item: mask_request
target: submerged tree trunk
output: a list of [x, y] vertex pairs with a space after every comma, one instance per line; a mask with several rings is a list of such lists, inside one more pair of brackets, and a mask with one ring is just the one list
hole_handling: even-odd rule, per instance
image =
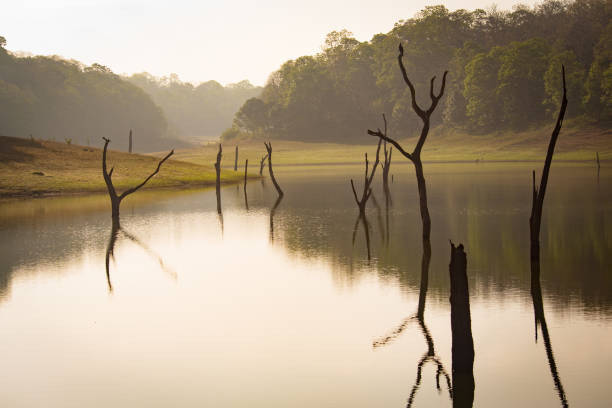
[[475, 382], [473, 373], [474, 351], [471, 323], [468, 282], [467, 277], [467, 259], [462, 243], [456, 247], [451, 241], [451, 259], [449, 267], [451, 290], [450, 298], [451, 310], [452, 352], [453, 407], [467, 408], [473, 406]]
[[285, 194], [284, 193], [280, 187], [276, 180], [273, 172], [272, 159], [272, 147], [271, 142], [265, 143], [267, 142], [264, 142], [267, 152], [268, 160], [269, 174], [272, 181], [277, 191], [279, 196], [281, 197]]
[[136, 186], [125, 191], [119, 195], [117, 193], [112, 181], [112, 177], [114, 168], [107, 172], [107, 165], [106, 161], [107, 157], [107, 149], [111, 139], [103, 138], [105, 142], [103, 150], [102, 161], [102, 167], [103, 175], [107, 188], [111, 202], [111, 209], [113, 228], [120, 228], [120, 202], [127, 196], [135, 192], [142, 187], [153, 177], [158, 173], [162, 164], [173, 154], [173, 150], [162, 159], [158, 163], [156, 170], [147, 177], [143, 182]]
[[379, 141], [376, 152], [376, 158], [373, 166], [371, 172], [369, 172], [369, 163], [367, 153], [365, 153], [365, 165], [364, 184], [362, 194], [360, 199], [358, 197], [353, 180], [352, 178], [350, 182], [354, 198], [359, 209], [359, 214], [365, 214], [365, 210], [367, 202], [372, 193], [371, 186], [377, 168], [379, 163], [379, 156], [382, 139], [379, 139]]
[[531, 258], [532, 261], [538, 261], [540, 256], [539, 245], [539, 237], [544, 200], [552, 159], [554, 153], [555, 145], [559, 135], [567, 106], [565, 73], [564, 66], [562, 66], [562, 77], [563, 93], [562, 102], [555, 127], [553, 130], [549, 144], [542, 175], [539, 190], [535, 184], [535, 170], [533, 174], [532, 209], [529, 221], [530, 226]]
[[238, 155], [238, 145], [236, 145], [235, 150], [235, 160], [234, 171], [237, 171]]
[[223, 145], [219, 144], [219, 149], [217, 154], [216, 161], [214, 166], [216, 171], [216, 190], [217, 210], [218, 214], [221, 214], [222, 210], [221, 211], [221, 206], [220, 183], [220, 173], [222, 154], [222, 146]]
[[263, 175], [263, 171], [265, 164], [265, 160], [267, 159], [268, 155], [264, 155], [260, 161], [260, 166], [259, 175], [261, 176]]
[[418, 104], [416, 98], [416, 91], [414, 86], [408, 77], [406, 70], [403, 64], [403, 48], [401, 44], [399, 46], [398, 63], [404, 80], [410, 91], [413, 111], [421, 118], [423, 124], [420, 136], [412, 153], [406, 152], [398, 142], [388, 136], [379, 129], [376, 131], [368, 130], [368, 134], [378, 137], [392, 144], [400, 153], [413, 162], [415, 166], [420, 202], [420, 208], [423, 228], [422, 233], [424, 241], [429, 240], [431, 229], [431, 222], [427, 207], [426, 185], [420, 155], [428, 134], [430, 127], [430, 119], [444, 93], [446, 78], [449, 71], [444, 71], [440, 92], [436, 95], [434, 91], [434, 87], [436, 76], [432, 77], [430, 81], [430, 95], [431, 103], [428, 109], [422, 109]]

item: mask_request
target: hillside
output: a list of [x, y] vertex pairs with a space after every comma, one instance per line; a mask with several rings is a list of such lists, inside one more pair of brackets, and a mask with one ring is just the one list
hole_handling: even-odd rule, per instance
[[[0, 197], [19, 196], [29, 196], [106, 191], [106, 187], [102, 176], [101, 167], [102, 148], [96, 148], [56, 142], [0, 136]], [[175, 159], [166, 162], [158, 173], [144, 188], [201, 186], [215, 184], [215, 172], [211, 165], [203, 165], [183, 162]], [[119, 191], [139, 183], [155, 169], [159, 160], [155, 157], [136, 154], [131, 154], [109, 150], [108, 155], [108, 165], [115, 168], [112, 180]], [[223, 182], [242, 180], [243, 173], [225, 172], [221, 173]]]

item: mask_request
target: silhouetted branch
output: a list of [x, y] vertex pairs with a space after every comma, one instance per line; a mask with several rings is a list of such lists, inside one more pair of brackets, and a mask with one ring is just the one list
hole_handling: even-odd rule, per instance
[[264, 155], [260, 161], [260, 167], [259, 174], [262, 175], [263, 173], [263, 169], [265, 165], [265, 160], [267, 159], [268, 155], [267, 153], [266, 155]]
[[371, 184], [373, 180], [378, 164], [380, 163], [379, 158], [380, 149], [382, 141], [380, 138], [379, 141], [376, 152], [376, 158], [372, 168], [371, 172], [369, 172], [369, 163], [367, 153], [365, 153], [365, 164], [364, 185], [362, 194], [361, 199], [358, 198], [354, 184], [352, 178], [350, 181], [354, 196], [356, 202], [359, 208], [360, 214], [365, 213], [365, 207], [368, 200], [371, 194]]
[[531, 256], [532, 260], [539, 259], [539, 236], [544, 199], [553, 155], [555, 147], [561, 128], [567, 106], [565, 70], [562, 64], [562, 74], [563, 94], [562, 101], [556, 124], [551, 135], [546, 157], [539, 189], [535, 188], [535, 171], [533, 176], [534, 178], [533, 195], [532, 208], [530, 220]]
[[161, 166], [174, 152], [173, 150], [161, 160], [158, 163], [156, 170], [147, 177], [143, 182], [138, 185], [123, 192], [122, 194], [118, 195], [112, 181], [112, 175], [115, 168], [111, 168], [110, 172], [107, 172], [107, 165], [106, 161], [107, 157], [107, 150], [110, 139], [103, 137], [104, 143], [102, 162], [102, 167], [103, 175], [111, 201], [112, 218], [114, 226], [119, 227], [119, 209], [121, 201], [128, 195], [133, 193], [142, 187], [154, 176], [159, 172]]
[[265, 141], [264, 143], [265, 147], [266, 147], [268, 159], [268, 164], [270, 177], [277, 191], [279, 196], [282, 197], [284, 194], [282, 190], [276, 180], [274, 176], [272, 164], [272, 147], [271, 142], [266, 143]]

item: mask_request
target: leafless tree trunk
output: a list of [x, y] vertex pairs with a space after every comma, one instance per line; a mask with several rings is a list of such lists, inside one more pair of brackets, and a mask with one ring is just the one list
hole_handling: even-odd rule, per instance
[[[383, 187], [387, 192], [389, 188], [389, 174], [393, 148], [391, 147], [387, 150], [387, 142], [388, 141], [384, 140], [383, 148], [384, 154], [384, 159], [381, 165], [382, 169]], [[387, 121], [384, 112], [382, 115], [384, 123], [384, 131], [383, 133], [386, 138], [387, 136]]]
[[271, 142], [266, 143], [265, 141], [264, 143], [265, 147], [266, 147], [268, 159], [268, 164], [270, 177], [277, 191], [279, 196], [282, 197], [284, 194], [282, 190], [276, 180], [273, 172], [272, 159], [272, 147]]
[[217, 154], [216, 161], [214, 166], [216, 171], [216, 193], [217, 205], [217, 209], [218, 215], [222, 213], [221, 205], [220, 184], [220, 177], [222, 153], [222, 146], [223, 145], [219, 144], [219, 149]]
[[235, 150], [235, 160], [234, 171], [237, 171], [238, 155], [238, 145], [236, 145]]
[[549, 144], [544, 166], [539, 189], [535, 186], [535, 169], [533, 172], [533, 183], [532, 206], [531, 215], [529, 220], [530, 228], [531, 252], [531, 261], [539, 260], [539, 237], [543, 205], [552, 159], [554, 153], [555, 145], [561, 129], [563, 120], [567, 106], [565, 72], [564, 66], [562, 66], [563, 92], [562, 102], [555, 127], [553, 130]]
[[117, 193], [112, 181], [112, 175], [114, 170], [114, 166], [108, 173], [106, 160], [107, 154], [107, 149], [110, 139], [102, 138], [105, 142], [103, 150], [102, 165], [103, 176], [106, 184], [111, 202], [111, 206], [113, 225], [117, 227], [120, 226], [119, 216], [120, 202], [127, 196], [135, 192], [142, 187], [153, 177], [159, 172], [161, 166], [174, 152], [173, 150], [160, 160], [155, 171], [148, 176], [143, 182], [132, 188], [126, 190], [120, 194]]
[[265, 160], [267, 159], [268, 155], [266, 155], [268, 154], [264, 155], [260, 161], [260, 168], [259, 173], [261, 177], [263, 175], [263, 171], [265, 164]]
[[129, 153], [132, 153], [132, 149], [133, 145], [132, 140], [133, 142], [132, 135], [132, 131], [130, 128], [129, 135]]
[[365, 214], [365, 208], [368, 200], [372, 192], [371, 187], [372, 182], [375, 174], [376, 169], [379, 163], [379, 156], [382, 139], [379, 139], [376, 154], [376, 158], [373, 166], [371, 172], [369, 172], [369, 163], [367, 153], [366, 151], [365, 156], [365, 167], [364, 184], [362, 193], [361, 198], [358, 198], [354, 183], [352, 178], [350, 181], [351, 186], [355, 201], [358, 206], [360, 214]]
[[450, 294], [451, 316], [452, 346], [452, 371], [453, 393], [453, 407], [472, 407], [474, 398], [474, 390], [475, 386], [473, 373], [474, 351], [471, 323], [468, 282], [467, 277], [467, 259], [462, 243], [455, 247], [451, 241], [451, 259], [449, 267], [451, 290]]
[[434, 91], [435, 75], [430, 81], [430, 93], [431, 103], [428, 109], [422, 109], [418, 104], [416, 100], [416, 92], [414, 87], [407, 74], [402, 60], [403, 56], [403, 48], [400, 43], [399, 47], [398, 62], [405, 82], [409, 88], [412, 101], [412, 107], [416, 114], [421, 118], [423, 125], [420, 136], [412, 153], [406, 152], [399, 143], [385, 134], [379, 129], [376, 131], [368, 130], [368, 134], [378, 137], [392, 144], [400, 153], [413, 162], [415, 167], [420, 201], [420, 209], [423, 227], [423, 240], [429, 240], [431, 231], [431, 223], [427, 203], [427, 195], [426, 186], [420, 154], [429, 132], [431, 115], [435, 110], [444, 92], [447, 75], [448, 71], [444, 71], [441, 88], [437, 96]]

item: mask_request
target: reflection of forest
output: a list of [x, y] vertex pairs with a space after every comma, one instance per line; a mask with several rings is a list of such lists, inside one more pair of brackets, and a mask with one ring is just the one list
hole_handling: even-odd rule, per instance
[[[349, 191], [343, 191], [333, 183], [305, 182], [292, 188], [302, 193], [298, 196], [288, 193], [284, 216], [292, 220], [283, 224], [283, 237], [289, 250], [307, 256], [323, 256], [333, 264], [333, 271], [341, 281], [374, 269], [380, 275], [399, 280], [403, 287], [419, 288], [419, 269], [413, 261], [421, 256], [420, 223], [417, 200], [411, 174], [406, 174], [401, 183], [391, 184], [393, 203], [387, 215], [380, 183], [375, 183], [373, 195], [380, 205], [369, 205], [367, 212], [370, 229], [371, 264], [367, 263], [365, 235], [362, 231], [356, 235], [356, 243], [351, 242], [356, 213]], [[514, 289], [529, 290], [529, 241], [527, 220], [529, 215], [529, 172], [482, 172], [473, 164], [473, 173], [465, 174], [434, 173], [428, 178], [429, 208], [432, 215], [432, 254], [447, 253], [448, 238], [466, 237], [464, 244], [470, 253], [470, 269], [474, 282], [471, 287], [473, 296], [505, 293]], [[607, 272], [610, 266], [606, 254], [612, 252], [612, 239], [606, 231], [612, 230], [612, 219], [606, 216], [610, 209], [601, 203], [612, 202], [612, 191], [598, 192], [595, 177], [591, 185], [571, 175], [580, 173], [580, 169], [556, 168], [552, 179], [542, 229], [542, 257], [548, 259], [543, 274], [543, 285], [552, 296], [556, 307], [566, 307], [570, 303], [578, 303], [588, 308], [612, 307], [612, 293], [605, 289], [612, 286], [612, 277]], [[430, 278], [430, 294], [444, 298], [449, 291], [445, 272], [449, 261], [443, 257], [433, 256]], [[549, 277], [547, 270], [554, 271], [554, 276]], [[586, 280], [583, 270], [590, 270]], [[563, 178], [566, 184], [558, 183]]]
[[[403, 287], [419, 288], [421, 272], [417, 261], [421, 256], [420, 220], [413, 178], [410, 167], [397, 165], [394, 182], [390, 186], [393, 200], [388, 212], [379, 177], [375, 180], [374, 193], [380, 210], [373, 204], [368, 207], [372, 261], [368, 266], [365, 237], [361, 226], [353, 249], [351, 238], [357, 212], [347, 179], [348, 172], [339, 167], [335, 176], [329, 174], [288, 177], [280, 169], [286, 194], [274, 217], [275, 242], [300, 256], [323, 256], [332, 266], [333, 272], [339, 280], [351, 279], [374, 270], [383, 277], [398, 280]], [[470, 255], [471, 296], [500, 295], [517, 288], [529, 294], [529, 240], [527, 219], [529, 215], [529, 168], [489, 170], [493, 165], [462, 165], [455, 168], [425, 164], [428, 175], [429, 208], [432, 215], [432, 256], [428, 295], [445, 301], [448, 291], [447, 267], [448, 239], [461, 239]], [[612, 219], [609, 215], [612, 192], [604, 187], [610, 184], [606, 173], [602, 173], [598, 190], [594, 169], [558, 166], [554, 170], [547, 194], [541, 237], [542, 268], [542, 290], [552, 298], [552, 307], [564, 308], [573, 303], [608, 314], [612, 304], [610, 262], [606, 255], [612, 252]], [[97, 197], [63, 198], [56, 212], [51, 209], [53, 201], [41, 200], [26, 215], [4, 204], [0, 221], [0, 255], [3, 261], [0, 267], [0, 296], [6, 292], [15, 270], [32, 265], [66, 260], [87, 250], [105, 252], [110, 221], [106, 196]], [[176, 192], [144, 192], [124, 204], [123, 216], [145, 218], [216, 211], [216, 197], [213, 189], [204, 193]], [[272, 184], [251, 183], [248, 188], [249, 216], [254, 218], [261, 212], [267, 219], [276, 198]], [[241, 188], [238, 194], [224, 194], [224, 216], [231, 217], [232, 211], [244, 211], [245, 205]], [[214, 232], [218, 234], [219, 226], [215, 218]], [[266, 228], [262, 239], [266, 240], [269, 232]], [[29, 202], [22, 202], [18, 207], [26, 207]], [[593, 178], [585, 177], [589, 170]], [[138, 229], [129, 228], [137, 235]]]

